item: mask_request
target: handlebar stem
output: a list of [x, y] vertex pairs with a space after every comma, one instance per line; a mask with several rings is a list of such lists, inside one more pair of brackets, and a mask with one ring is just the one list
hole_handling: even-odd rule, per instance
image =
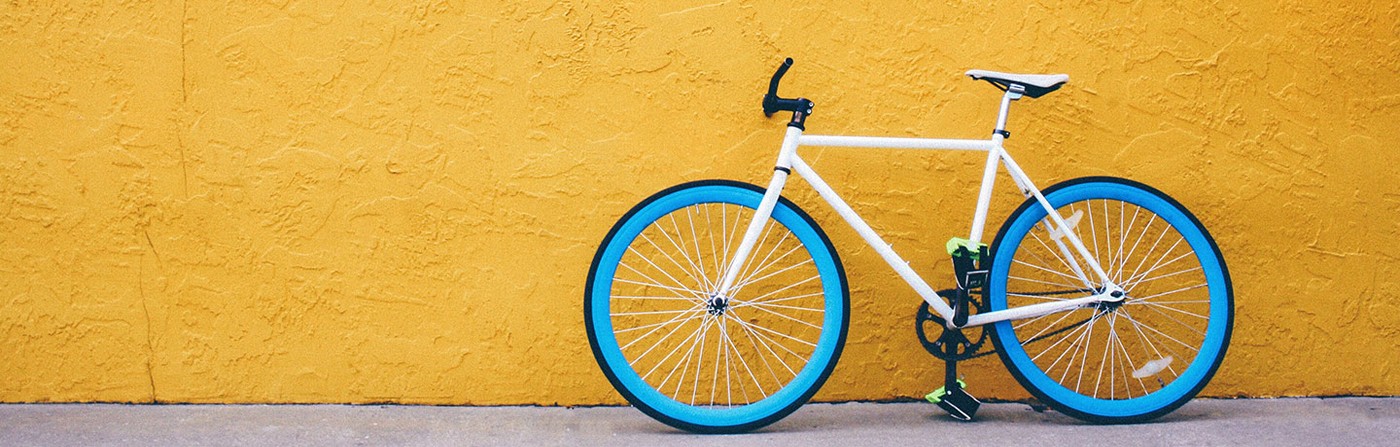
[[811, 114], [814, 105], [811, 101], [804, 98], [789, 99], [779, 97], [777, 92], [781, 79], [791, 67], [793, 63], [793, 58], [786, 58], [771, 78], [768, 91], [763, 98], [763, 110], [766, 116], [771, 117], [773, 113], [780, 111], [789, 111], [794, 112], [793, 118], [789, 125], [803, 129], [806, 117]]

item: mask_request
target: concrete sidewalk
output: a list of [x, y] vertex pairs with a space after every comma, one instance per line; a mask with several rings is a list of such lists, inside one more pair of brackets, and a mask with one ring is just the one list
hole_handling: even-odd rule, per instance
[[940, 409], [924, 403], [809, 404], [785, 419], [753, 434], [725, 436], [697, 436], [673, 430], [628, 407], [579, 408], [302, 405], [178, 405], [36, 404], [0, 405], [0, 445], [545, 445], [775, 445], [951, 445], [1340, 445], [1345, 446], [1400, 445], [1400, 398], [1295, 398], [1283, 399], [1197, 400], [1148, 425], [1092, 426], [1052, 411], [1037, 412], [1028, 405], [1015, 403], [985, 404], [975, 423], [961, 423], [948, 419]]

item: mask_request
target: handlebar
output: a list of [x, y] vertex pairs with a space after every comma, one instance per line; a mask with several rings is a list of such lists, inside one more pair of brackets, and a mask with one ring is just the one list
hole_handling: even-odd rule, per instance
[[779, 84], [782, 78], [793, 64], [793, 58], [786, 58], [771, 78], [768, 91], [763, 98], [763, 110], [766, 116], [771, 117], [773, 113], [780, 111], [789, 111], [807, 115], [811, 113], [813, 103], [805, 98], [788, 99], [779, 97], [777, 94]]
[[777, 89], [782, 77], [783, 77], [793, 64], [793, 59], [789, 57], [785, 59], [775, 73], [771, 78], [767, 95], [775, 97], [777, 96]]

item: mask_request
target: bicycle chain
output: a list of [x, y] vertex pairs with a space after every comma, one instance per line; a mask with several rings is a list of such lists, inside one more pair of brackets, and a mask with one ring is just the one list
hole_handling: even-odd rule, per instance
[[[927, 351], [939, 359], [961, 361], [978, 358], [996, 353], [995, 349], [982, 352], [978, 352], [989, 336], [989, 332], [979, 326], [975, 328], [979, 333], [975, 342], [964, 336], [953, 336], [958, 341], [960, 349], [951, 356], [944, 352], [943, 345], [944, 333], [955, 330], [947, 328], [943, 319], [939, 316], [931, 312], [927, 303], [922, 303], [916, 314], [916, 322], [915, 329], [920, 342]], [[1022, 347], [1074, 329], [1108, 313], [1104, 311], [1099, 311], [1089, 317], [1033, 338], [1021, 343]], [[924, 322], [932, 322], [942, 329], [939, 338], [932, 341], [928, 340], [924, 327]], [[976, 309], [977, 314], [986, 311], [984, 303], [973, 296], [977, 294], [969, 294], [970, 307]], [[949, 299], [956, 290], [952, 289], [936, 291], [941, 298]]]

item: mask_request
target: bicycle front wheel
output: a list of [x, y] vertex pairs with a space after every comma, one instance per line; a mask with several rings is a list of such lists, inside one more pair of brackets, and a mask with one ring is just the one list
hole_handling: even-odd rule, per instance
[[[1017, 380], [1038, 399], [1062, 413], [1093, 422], [1124, 423], [1153, 419], [1176, 409], [1197, 394], [1215, 374], [1228, 347], [1233, 321], [1233, 296], [1229, 275], [1217, 245], [1199, 221], [1180, 204], [1156, 189], [1128, 180], [1106, 177], [1075, 179], [1048, 188], [1043, 192], [1113, 282], [1126, 290], [1127, 298], [1119, 303], [1110, 303], [1018, 321], [994, 323], [991, 334], [1000, 356]], [[1066, 236], [1051, 229], [1044, 206], [1030, 198], [1005, 222], [994, 241], [987, 302], [992, 310], [1101, 294], [1100, 279], [1081, 259]]]
[[848, 324], [849, 300], [843, 269], [828, 239], [810, 217], [786, 199], [779, 200], [726, 301], [715, 301], [718, 286], [763, 196], [763, 189], [749, 184], [714, 180], [683, 184], [658, 193], [636, 206], [612, 228], [592, 261], [585, 298], [585, 316], [589, 340], [597, 362], [616, 390], [641, 411], [671, 426], [695, 432], [740, 432], [759, 428], [784, 417], [806, 402], [828, 378], [841, 352]]

